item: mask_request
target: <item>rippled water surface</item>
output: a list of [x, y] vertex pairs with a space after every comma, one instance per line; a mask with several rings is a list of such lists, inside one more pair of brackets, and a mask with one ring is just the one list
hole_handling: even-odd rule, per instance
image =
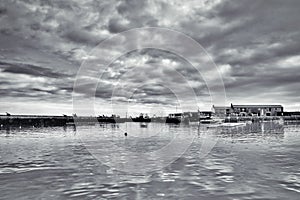
[[[253, 124], [243, 128], [222, 128], [159, 124], [153, 123], [149, 124], [147, 128], [141, 127], [137, 122], [128, 124], [92, 126], [67, 127], [43, 128], [13, 128], [0, 130], [0, 199], [7, 199], [170, 199], [292, 199], [299, 200], [300, 192], [300, 125], [285, 125], [281, 127], [270, 123], [262, 124]], [[174, 157], [174, 161], [168, 165], [148, 162], [143, 163], [143, 156], [150, 152], [155, 152], [175, 141], [177, 151], [192, 138], [192, 142], [181, 157]], [[123, 165], [135, 166], [144, 165], [146, 174], [127, 173], [121, 170]], [[167, 151], [170, 157], [174, 156], [171, 151]], [[128, 132], [128, 136], [124, 137], [124, 132]]]

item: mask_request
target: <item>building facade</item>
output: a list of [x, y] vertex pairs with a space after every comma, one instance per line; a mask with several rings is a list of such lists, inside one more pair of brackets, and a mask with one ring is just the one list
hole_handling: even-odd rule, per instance
[[228, 106], [217, 106], [213, 105], [212, 108], [212, 112], [215, 116], [220, 117], [225, 117], [230, 115], [233, 111], [232, 107]]
[[283, 111], [283, 106], [281, 105], [235, 105], [231, 104], [231, 107], [233, 111], [233, 114], [240, 116], [279, 116]]
[[170, 118], [176, 118], [181, 119], [183, 117], [183, 113], [172, 113], [167, 116]]
[[219, 117], [234, 116], [281, 116], [283, 112], [283, 106], [281, 105], [235, 105], [231, 104], [231, 106], [212, 106], [212, 112], [213, 112], [215, 116]]

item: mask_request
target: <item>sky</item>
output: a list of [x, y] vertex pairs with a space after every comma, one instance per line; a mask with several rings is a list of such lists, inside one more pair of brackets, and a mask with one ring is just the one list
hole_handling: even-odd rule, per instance
[[[212, 70], [203, 58], [209, 58], [217, 67], [223, 81], [226, 94], [226, 104], [282, 104], [286, 110], [300, 110], [299, 82], [300, 68], [300, 0], [189, 0], [185, 1], [151, 0], [124, 0], [120, 1], [112, 0], [93, 1], [89, 0], [78, 1], [38, 0], [0, 1], [0, 114], [50, 114], [57, 115], [74, 113], [73, 106], [73, 97], [80, 99], [83, 108], [91, 97], [87, 95], [95, 88], [93, 101], [96, 114], [110, 114], [114, 113], [124, 116], [126, 112], [130, 115], [141, 113], [160, 115], [172, 112], [202, 109], [209, 110], [212, 103], [207, 81], [200, 75]], [[202, 72], [198, 73], [193, 64], [173, 52], [152, 48], [133, 50], [118, 57], [105, 67], [100, 77], [96, 71], [101, 69], [95, 67], [84, 77], [78, 77], [79, 68], [93, 58], [93, 50], [102, 42], [132, 28], [157, 27], [175, 31], [186, 35], [201, 45], [208, 54], [198, 59]], [[109, 48], [98, 57], [110, 57], [117, 52]], [[86, 81], [74, 91], [74, 84], [78, 79]], [[135, 45], [138, 46], [144, 42], [136, 38]], [[173, 46], [179, 47], [183, 44], [175, 40]], [[97, 81], [97, 85], [92, 85], [93, 80]], [[147, 34], [148, 39], [155, 36]], [[188, 54], [196, 53], [191, 50]], [[213, 79], [215, 74], [210, 75]], [[164, 39], [160, 42], [164, 44]]]

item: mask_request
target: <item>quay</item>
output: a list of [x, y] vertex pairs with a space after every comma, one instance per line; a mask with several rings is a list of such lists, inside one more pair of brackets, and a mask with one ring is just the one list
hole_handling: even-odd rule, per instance
[[61, 126], [75, 125], [75, 120], [74, 120], [76, 117], [76, 123], [78, 122], [84, 124], [89, 124], [90, 122], [109, 123], [123, 123], [129, 120], [122, 118], [101, 116], [95, 117], [91, 117], [79, 116], [81, 117], [73, 116], [69, 116], [65, 115], [59, 116], [55, 116], [33, 115], [0, 115], [0, 128], [12, 126], [13, 127], [29, 127], [27, 126], [36, 127]]
[[7, 127], [11, 126], [22, 127], [27, 126], [38, 127], [57, 126], [65, 126], [67, 123], [74, 122], [73, 117], [64, 115], [62, 116], [52, 116], [34, 115], [0, 115], [0, 126], [3, 127]]
[[38, 127], [61, 126], [72, 126], [77, 124], [82, 125], [88, 125], [98, 123], [120, 123], [131, 122], [148, 123], [152, 122], [163, 123], [178, 123], [182, 122], [178, 119], [174, 119], [166, 117], [146, 118], [142, 117], [130, 118], [122, 118], [114, 116], [100, 116], [96, 117], [80, 116], [79, 117], [75, 116], [69, 116], [65, 115], [59, 116], [32, 115], [0, 115], [0, 128], [11, 127]]
[[214, 106], [213, 104], [211, 111], [200, 111], [177, 113], [172, 113], [167, 116], [155, 117], [157, 116], [150, 117], [146, 114], [141, 113], [138, 117], [129, 117], [121, 118], [120, 116], [114, 115], [109, 116], [101, 115], [96, 117], [92, 116], [78, 116], [75, 114], [72, 116], [65, 115], [57, 116], [33, 115], [12, 115], [8, 113], [5, 115], [0, 115], [0, 128], [11, 127], [24, 127], [28, 126], [35, 127], [61, 126], [84, 125], [99, 123], [122, 123], [129, 122], [148, 123], [152, 122], [163, 123], [171, 123], [176, 124], [183, 123], [187, 124], [194, 123], [209, 123], [222, 120], [225, 123], [235, 123], [251, 121], [256, 122], [282, 120], [285, 122], [300, 123], [300, 111], [288, 112], [284, 111], [283, 106], [279, 105], [236, 105], [232, 104], [229, 106]]

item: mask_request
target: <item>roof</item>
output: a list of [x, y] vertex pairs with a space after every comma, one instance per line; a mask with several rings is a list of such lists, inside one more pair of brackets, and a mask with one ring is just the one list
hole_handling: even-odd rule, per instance
[[228, 106], [213, 106], [213, 108], [222, 109], [230, 109], [232, 107]]
[[183, 114], [198, 114], [198, 112], [183, 112]]
[[258, 108], [263, 107], [276, 107], [276, 108], [280, 107], [280, 108], [284, 106], [280, 105], [231, 105], [234, 107], [242, 107], [240, 108], [249, 107], [253, 107], [251, 108], [255, 107], [253, 108], [260, 107]]
[[184, 113], [171, 113], [168, 115], [182, 115]]

